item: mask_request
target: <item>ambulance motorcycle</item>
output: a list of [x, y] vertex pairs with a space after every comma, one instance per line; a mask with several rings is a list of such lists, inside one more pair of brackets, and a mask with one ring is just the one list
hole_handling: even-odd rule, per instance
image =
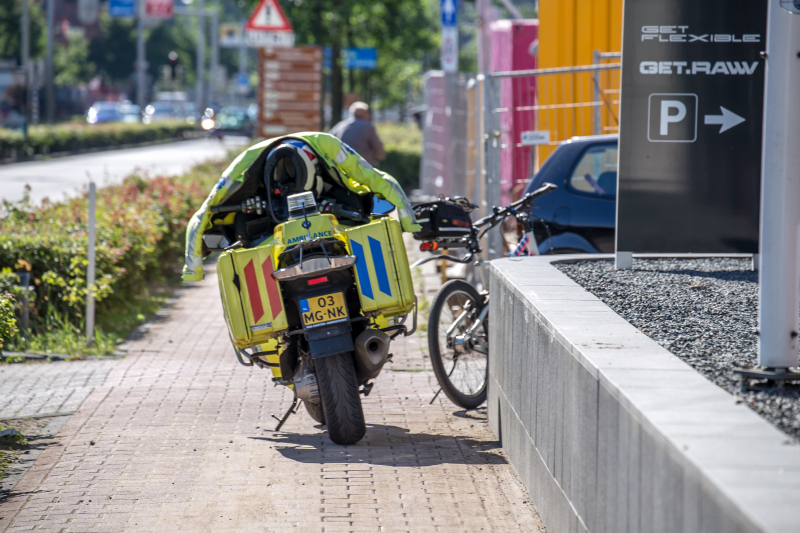
[[[331, 441], [343, 445], [357, 443], [367, 432], [360, 396], [368, 396], [379, 373], [390, 357], [390, 341], [401, 334], [411, 335], [416, 328], [416, 303], [400, 223], [387, 215], [373, 214], [366, 216], [349, 211], [340, 205], [322, 200], [319, 207], [311, 191], [287, 197], [288, 220], [275, 226], [272, 239], [251, 248], [227, 247], [218, 259], [217, 270], [226, 321], [236, 354], [241, 364], [271, 369], [274, 382], [294, 390], [294, 399], [290, 408], [279, 421], [276, 432], [302, 401], [311, 417], [326, 426]], [[269, 203], [256, 196], [234, 206], [211, 207], [213, 213], [243, 212], [260, 214], [271, 208]], [[404, 324], [410, 313], [413, 317], [411, 329]], [[341, 224], [340, 219], [347, 220], [349, 225]]]

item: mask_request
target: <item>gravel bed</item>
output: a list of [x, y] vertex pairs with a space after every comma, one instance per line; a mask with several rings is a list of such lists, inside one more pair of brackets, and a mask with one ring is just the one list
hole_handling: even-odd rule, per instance
[[740, 390], [739, 382], [732, 372], [733, 367], [751, 367], [757, 365], [757, 324], [758, 282], [757, 273], [751, 270], [751, 259], [712, 258], [708, 259], [634, 259], [633, 270], [614, 270], [612, 261], [598, 260], [554, 265], [597, 297], [630, 323], [713, 382], [737, 397], [766, 419], [795, 439], [800, 440], [800, 385], [787, 384], [783, 390], [774, 387], [765, 387], [760, 390]]

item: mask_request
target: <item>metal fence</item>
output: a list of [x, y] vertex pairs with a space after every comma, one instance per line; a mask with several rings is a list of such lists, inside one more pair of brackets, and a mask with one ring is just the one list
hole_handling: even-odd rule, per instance
[[[478, 157], [479, 180], [485, 184], [480, 197], [484, 212], [492, 206], [504, 205], [520, 196], [532, 176], [560, 143], [574, 136], [617, 133], [619, 126], [620, 62], [609, 62], [620, 55], [595, 53], [595, 65], [494, 73], [477, 79], [481, 100], [478, 104], [483, 111], [478, 118], [478, 136], [486, 142], [485, 158]], [[486, 249], [490, 258], [502, 256], [505, 252], [499, 230], [487, 236]]]

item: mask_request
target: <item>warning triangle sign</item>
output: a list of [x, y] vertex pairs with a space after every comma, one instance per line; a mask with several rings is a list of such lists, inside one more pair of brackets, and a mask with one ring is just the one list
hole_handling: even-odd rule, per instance
[[246, 25], [246, 30], [254, 31], [277, 32], [292, 32], [293, 28], [284, 14], [277, 0], [262, 0], [249, 19]]

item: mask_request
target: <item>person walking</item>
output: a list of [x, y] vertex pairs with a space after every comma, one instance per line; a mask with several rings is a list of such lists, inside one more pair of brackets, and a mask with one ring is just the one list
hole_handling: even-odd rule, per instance
[[352, 103], [349, 109], [350, 117], [338, 123], [331, 129], [330, 133], [352, 148], [371, 165], [376, 166], [378, 162], [385, 160], [386, 154], [382, 143], [371, 120], [369, 105], [360, 101]]

